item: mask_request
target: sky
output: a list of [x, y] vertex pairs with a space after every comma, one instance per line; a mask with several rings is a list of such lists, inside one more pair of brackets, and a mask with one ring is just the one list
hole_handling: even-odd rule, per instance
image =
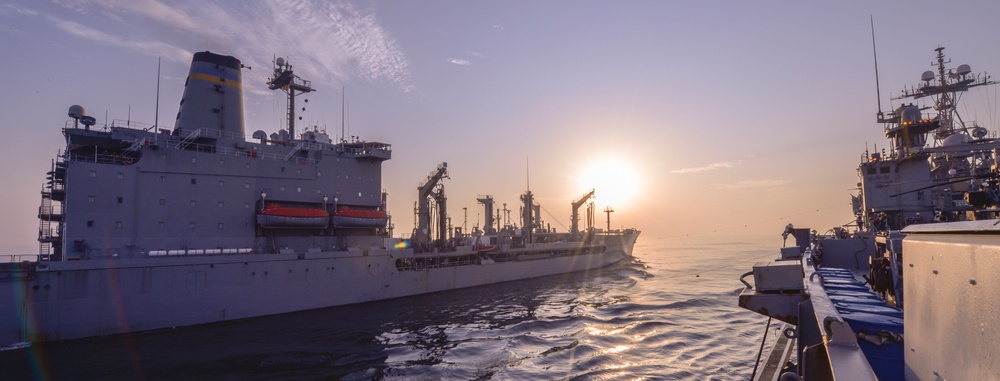
[[[444, 181], [453, 225], [480, 226], [483, 214], [475, 197], [486, 194], [517, 212], [518, 197], [529, 185], [543, 209], [542, 219], [560, 232], [568, 229], [571, 201], [596, 187], [596, 209], [613, 208], [611, 228], [638, 227], [646, 239], [720, 234], [779, 234], [787, 223], [822, 231], [854, 220], [849, 200], [858, 182], [856, 168], [864, 151], [889, 147], [875, 118], [878, 98], [888, 111], [903, 87], [917, 85], [922, 71], [930, 70], [935, 48], [943, 46], [953, 64], [970, 63], [974, 72], [1000, 73], [999, 2], [937, 2], [646, 1], [265, 1], [61, 0], [0, 3], [0, 46], [7, 55], [0, 63], [4, 78], [0, 107], [2, 195], [6, 201], [0, 220], [0, 249], [37, 251], [37, 208], [45, 175], [64, 142], [61, 132], [69, 105], [82, 104], [100, 125], [118, 119], [152, 124], [157, 121], [157, 65], [160, 61], [159, 124], [172, 124], [193, 53], [206, 50], [239, 57], [244, 64], [245, 131], [283, 129], [284, 95], [265, 86], [274, 56], [285, 57], [314, 88], [297, 129], [312, 125], [339, 137], [344, 118], [346, 135], [392, 144], [393, 158], [383, 164], [383, 186], [388, 192], [396, 237], [412, 231], [416, 186], [442, 162], [448, 162], [450, 178]], [[992, 87], [963, 96], [962, 116], [996, 131], [998, 91]], [[877, 97], [870, 20], [874, 19], [881, 94]], [[347, 116], [342, 115], [342, 88], [347, 94]], [[603, 212], [596, 225], [606, 225]]]

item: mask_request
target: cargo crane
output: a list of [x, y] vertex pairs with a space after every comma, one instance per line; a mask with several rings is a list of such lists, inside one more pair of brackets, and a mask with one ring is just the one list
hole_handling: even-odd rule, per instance
[[522, 225], [524, 242], [529, 244], [533, 242], [532, 235], [534, 227], [533, 210], [534, 201], [532, 192], [529, 190], [519, 197], [523, 204], [521, 211], [522, 215]]
[[614, 208], [613, 210], [610, 206], [607, 206], [604, 211], [607, 215], [607, 227], [605, 233], [607, 233], [611, 231], [610, 226], [610, 214], [614, 212]]
[[430, 197], [434, 199], [437, 209], [437, 225], [438, 242], [440, 243], [447, 242], [449, 229], [450, 220], [447, 216], [445, 191], [443, 184], [438, 184], [434, 189]]
[[477, 198], [478, 202], [484, 205], [485, 213], [485, 221], [483, 230], [486, 235], [491, 235], [496, 233], [493, 223], [494, 219], [493, 214], [494, 198], [490, 195], [485, 195]]
[[[413, 235], [413, 239], [418, 243], [425, 243], [430, 242], [431, 238], [430, 231], [431, 220], [430, 207], [430, 198], [433, 197], [438, 204], [439, 214], [444, 217], [445, 215], [445, 207], [443, 204], [445, 200], [443, 186], [438, 189], [436, 189], [440, 182], [444, 178], [448, 178], [447, 169], [447, 162], [442, 162], [437, 169], [429, 175], [425, 181], [418, 186], [418, 191], [417, 226]], [[444, 221], [446, 218], [440, 218], [438, 219]]]
[[546, 230], [543, 222], [541, 219], [541, 211], [540, 209], [541, 207], [539, 203], [532, 204], [533, 216], [533, 222], [532, 229], [537, 231], [541, 231]]
[[589, 192], [580, 198], [570, 203], [572, 207], [571, 222], [571, 235], [574, 237], [578, 236], [579, 232], [579, 214], [578, 209], [582, 206], [589, 200], [595, 196], [595, 189], [592, 188]]

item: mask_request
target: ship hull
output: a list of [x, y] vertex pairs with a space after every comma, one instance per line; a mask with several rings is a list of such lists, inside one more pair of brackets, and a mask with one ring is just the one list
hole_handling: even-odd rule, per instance
[[[399, 258], [421, 258], [410, 250], [378, 249], [276, 254], [245, 254], [210, 256], [151, 257], [146, 259], [49, 262], [30, 271], [0, 280], [0, 294], [14, 296], [13, 303], [4, 303], [0, 316], [0, 346], [24, 342], [39, 342], [82, 338], [219, 322], [408, 296], [599, 268], [613, 264], [630, 257], [638, 231], [609, 236], [599, 250], [580, 250], [575, 254], [543, 258], [519, 259], [515, 254], [506, 261], [482, 261], [462, 265], [414, 268], [398, 267]], [[519, 250], [526, 252], [565, 250], [580, 242], [556, 244], [535, 244]]]

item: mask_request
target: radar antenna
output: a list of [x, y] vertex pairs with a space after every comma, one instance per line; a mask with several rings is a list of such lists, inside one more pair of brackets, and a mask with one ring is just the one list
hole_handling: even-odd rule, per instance
[[873, 52], [876, 84], [877, 102], [878, 107], [877, 120], [878, 123], [885, 123], [888, 121], [884, 118], [884, 114], [881, 108], [881, 103], [880, 90], [878, 69], [877, 60], [877, 51], [876, 47], [875, 38], [873, 16], [870, 16], [872, 39]]
[[[290, 138], [295, 140], [295, 98], [297, 94], [302, 94], [315, 91], [311, 86], [311, 81], [305, 80], [294, 74], [292, 69], [292, 65], [283, 58], [279, 57], [274, 60], [273, 76], [269, 79], [267, 83], [269, 89], [274, 90], [280, 89], [287, 93], [287, 126]], [[304, 101], [308, 102], [308, 98]]]
[[[971, 73], [971, 68], [967, 65], [960, 65], [957, 70], [946, 69], [945, 65], [951, 62], [943, 53], [944, 47], [937, 47], [936, 62], [932, 63], [937, 72], [929, 71], [922, 75], [922, 83], [915, 88], [905, 89], [900, 97], [894, 98], [898, 100], [907, 98], [918, 99], [925, 97], [931, 97], [934, 102], [933, 108], [938, 114], [937, 119], [941, 125], [936, 133], [936, 139], [943, 139], [953, 134], [958, 129], [966, 130], [956, 107], [959, 96], [970, 89], [976, 87], [996, 84], [989, 75], [983, 74], [978, 75]], [[956, 118], [958, 122], [956, 127]]]

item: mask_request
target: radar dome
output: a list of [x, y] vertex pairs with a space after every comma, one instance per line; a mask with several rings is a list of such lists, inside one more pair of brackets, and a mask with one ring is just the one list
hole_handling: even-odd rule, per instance
[[914, 105], [909, 105], [903, 107], [900, 113], [901, 121], [905, 123], [910, 122], [918, 122], [921, 118], [921, 113], [920, 108]]
[[70, 105], [68, 112], [68, 116], [75, 119], [78, 119], [86, 115], [85, 110], [82, 106], [78, 105], [72, 105], [71, 107]]
[[967, 134], [963, 133], [956, 133], [945, 138], [941, 145], [947, 147], [950, 146], [955, 146], [964, 144], [971, 140]]
[[921, 80], [927, 82], [932, 81], [934, 78], [934, 72], [932, 71], [925, 71], [921, 76]]
[[971, 72], [971, 67], [967, 64], [962, 64], [957, 67], [956, 73], [959, 75], [965, 75]]
[[268, 137], [266, 132], [262, 130], [257, 130], [252, 134], [252, 138], [260, 140], [261, 144], [265, 144], [267, 137]]
[[277, 66], [283, 66], [285, 65], [285, 61], [284, 58], [280, 57], [278, 57], [275, 62]]

